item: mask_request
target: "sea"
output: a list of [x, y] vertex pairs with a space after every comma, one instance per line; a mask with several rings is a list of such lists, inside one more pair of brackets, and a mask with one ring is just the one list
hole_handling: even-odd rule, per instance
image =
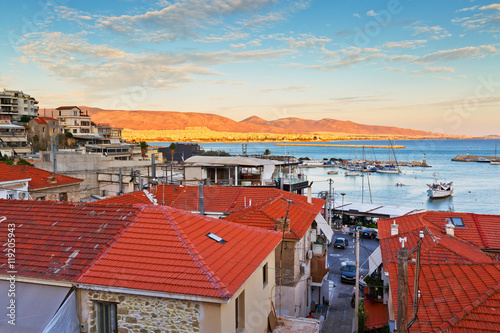
[[[364, 176], [346, 177], [345, 170], [334, 167], [303, 168], [301, 172], [307, 176], [308, 181], [312, 183], [313, 196], [317, 196], [322, 191], [327, 191], [329, 187], [329, 179], [333, 181], [334, 199], [337, 203], [369, 203], [386, 206], [401, 206], [410, 208], [462, 212], [470, 212], [482, 214], [500, 214], [500, 165], [492, 165], [488, 163], [451, 161], [458, 155], [469, 155], [495, 156], [498, 146], [498, 155], [500, 160], [500, 139], [445, 139], [441, 140], [410, 140], [392, 141], [393, 145], [402, 145], [404, 149], [395, 149], [396, 159], [404, 162], [422, 161], [425, 156], [429, 168], [403, 166], [401, 174], [364, 173]], [[233, 155], [240, 155], [246, 150], [247, 155], [262, 154], [268, 148], [272, 155], [288, 155], [320, 160], [334, 158], [349, 159], [362, 158], [362, 149], [350, 147], [298, 146], [289, 145], [279, 146], [274, 143], [217, 143], [200, 143], [203, 150], [224, 151]], [[434, 181], [435, 173], [439, 173], [439, 181], [453, 181], [455, 191], [451, 197], [439, 199], [430, 199], [427, 195], [427, 185]], [[366, 159], [390, 160], [390, 149], [382, 148], [364, 148]], [[355, 141], [340, 141], [322, 142], [317, 144], [368, 145], [389, 145], [388, 140], [357, 140]], [[155, 142], [151, 146], [167, 146], [171, 143]], [[337, 175], [326, 174], [331, 170], [339, 170]], [[342, 199], [341, 193], [345, 193]]]

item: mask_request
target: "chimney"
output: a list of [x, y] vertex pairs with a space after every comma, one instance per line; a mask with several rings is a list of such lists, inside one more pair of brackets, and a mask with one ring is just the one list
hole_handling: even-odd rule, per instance
[[289, 232], [290, 230], [290, 219], [286, 219], [286, 223], [284, 218], [280, 218], [275, 222], [277, 222], [276, 231], [281, 232]]
[[58, 183], [57, 182], [57, 175], [53, 173], [52, 173], [47, 176], [47, 183], [52, 184]]
[[446, 233], [448, 235], [454, 237], [454, 232], [455, 226], [453, 224], [449, 223], [445, 225]]
[[392, 225], [391, 223], [391, 236], [396, 235], [398, 235], [398, 227], [399, 229], [398, 223], [397, 225], [395, 219]]
[[307, 203], [312, 204], [312, 187], [310, 187], [312, 186], [308, 187], [307, 199]]

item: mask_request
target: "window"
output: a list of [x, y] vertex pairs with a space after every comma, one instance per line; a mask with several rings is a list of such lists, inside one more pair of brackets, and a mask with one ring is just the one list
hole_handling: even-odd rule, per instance
[[95, 308], [97, 321], [96, 325], [97, 329], [97, 333], [118, 333], [117, 316], [117, 304], [115, 303], [99, 302], [95, 302]]
[[456, 227], [465, 227], [463, 222], [462, 218], [458, 217], [451, 217], [451, 223]]
[[242, 293], [236, 298], [235, 303], [235, 328], [237, 329], [246, 327], [245, 326], [245, 313], [244, 315], [245, 309], [245, 298], [244, 291], [242, 291]]
[[7, 199], [14, 199], [14, 194], [13, 193], [9, 193], [8, 195], [7, 193]]
[[268, 263], [266, 263], [263, 267], [263, 286], [265, 287], [267, 285], [268, 281]]
[[77, 133], [77, 129], [73, 129], [73, 133]]
[[36, 200], [43, 201], [45, 200], [45, 196], [40, 196], [42, 197], [37, 197]]
[[60, 193], [59, 197], [59, 201], [68, 201], [68, 196], [66, 192], [62, 193]]

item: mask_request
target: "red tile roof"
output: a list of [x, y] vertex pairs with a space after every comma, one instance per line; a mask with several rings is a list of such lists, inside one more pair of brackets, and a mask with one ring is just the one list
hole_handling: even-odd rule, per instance
[[364, 310], [368, 317], [365, 324], [368, 329], [372, 329], [381, 328], [388, 325], [388, 318], [387, 305], [380, 302], [375, 301], [365, 296], [363, 302], [364, 306]]
[[[280, 233], [256, 229], [194, 214], [163, 206], [131, 206], [83, 204], [6, 200], [0, 200], [0, 210], [7, 218], [7, 223], [0, 223], [0, 241], [6, 242], [6, 228], [8, 223], [15, 223], [19, 250], [16, 257], [18, 275], [23, 276], [61, 280], [90, 284], [222, 298], [230, 298], [254, 272], [281, 241]], [[223, 238], [227, 243], [221, 244], [206, 236], [210, 232]], [[6, 268], [4, 263], [0, 268], [5, 274]]]
[[[205, 212], [230, 214], [226, 219], [230, 221], [264, 229], [276, 230], [276, 219], [285, 217], [286, 213], [287, 202], [281, 199], [292, 199], [288, 217], [291, 221], [291, 231], [287, 234], [287, 238], [300, 239], [305, 233], [323, 206], [325, 201], [317, 198], [312, 198], [312, 204], [308, 204], [306, 196], [288, 192], [273, 188], [233, 187], [211, 186], [204, 186], [203, 191]], [[149, 190], [159, 205], [165, 205], [189, 211], [199, 211], [199, 186], [184, 186], [160, 185]], [[102, 204], [125, 204], [152, 203], [144, 191], [139, 191], [97, 201]]]
[[[203, 189], [205, 212], [227, 213], [231, 213], [262, 202], [272, 198], [283, 197], [296, 201], [307, 202], [306, 196], [288, 192], [273, 188], [240, 187], [222, 186], [204, 186]], [[199, 186], [194, 186], [160, 185], [147, 190], [154, 196], [159, 205], [164, 205], [189, 211], [199, 211]], [[98, 203], [105, 204], [127, 204], [144, 203], [147, 198], [145, 194], [139, 191], [108, 198], [98, 201]], [[313, 198], [314, 205], [324, 205], [324, 200]]]
[[285, 238], [296, 239], [301, 239], [307, 231], [316, 217], [323, 207], [324, 201], [317, 199], [310, 204], [296, 197], [299, 200], [293, 200], [290, 204], [285, 200], [289, 200], [284, 197], [276, 197], [263, 202], [241, 210], [226, 217], [225, 219], [233, 222], [270, 230], [276, 230], [277, 222], [278, 219], [287, 217], [290, 221], [290, 232], [285, 234]]
[[36, 121], [39, 124], [47, 125], [47, 120], [58, 121], [58, 119], [50, 117], [37, 117], [32, 120]]
[[[83, 182], [83, 179], [67, 176], [60, 174], [55, 174], [51, 172], [45, 170], [30, 166], [24, 165], [14, 165], [13, 168], [25, 175], [27, 178], [31, 178], [28, 185], [30, 190], [36, 190], [40, 189], [53, 187], [57, 186], [74, 184], [78, 183]], [[54, 183], [48, 179], [50, 175], [55, 175]]]
[[[497, 249], [499, 235], [494, 230], [500, 228], [500, 216], [465, 213], [435, 212], [417, 214], [404, 216], [393, 219], [379, 220], [378, 225], [384, 270], [389, 273], [394, 309], [397, 313], [398, 269], [396, 254], [401, 246], [399, 239], [406, 237], [407, 241], [405, 246], [412, 250], [416, 246], [421, 230], [424, 234], [421, 250], [421, 268], [419, 289], [422, 295], [418, 311], [418, 318], [410, 330], [422, 332], [471, 332], [500, 332], [500, 304], [499, 300], [500, 280], [500, 262], [489, 252]], [[455, 227], [453, 236], [446, 235], [444, 225], [450, 222], [445, 220], [451, 217], [461, 217], [465, 227]], [[410, 259], [408, 279], [410, 283], [408, 318], [412, 315], [413, 282], [415, 271], [415, 263]], [[399, 227], [398, 235], [390, 236], [390, 226], [395, 221]]]
[[5, 163], [1, 162], [0, 163], [0, 183], [3, 182], [7, 182], [21, 180], [28, 180], [30, 177], [20, 172], [13, 167], [15, 166], [6, 165]]

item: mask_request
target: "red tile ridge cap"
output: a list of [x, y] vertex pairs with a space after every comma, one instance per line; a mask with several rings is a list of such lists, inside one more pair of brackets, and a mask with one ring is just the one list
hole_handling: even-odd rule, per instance
[[[165, 206], [157, 206], [156, 209], [160, 209], [163, 214], [171, 225], [177, 234], [180, 240], [184, 245], [195, 262], [200, 268], [204, 273], [205, 275], [219, 291], [221, 297], [231, 298], [232, 294], [224, 283], [220, 279], [211, 269], [207, 269], [208, 265], [184, 232], [178, 225], [176, 221], [170, 217], [166, 210]], [[199, 218], [208, 219], [202, 216]]]
[[[115, 243], [119, 240], [126, 230], [130, 228], [138, 218], [146, 206], [143, 206], [136, 210], [135, 214], [129, 223], [125, 225], [121, 228], [110, 241], [92, 261], [89, 265], [88, 265], [73, 279], [77, 282], [81, 280], [90, 269], [95, 266], [95, 264], [109, 252]], [[126, 205], [109, 205], [113, 207], [119, 206], [130, 207]]]
[[500, 284], [497, 284], [488, 290], [482, 295], [454, 316], [436, 328], [433, 332], [443, 332], [453, 326], [457, 323], [463, 318], [485, 302], [486, 300], [494, 294], [500, 291]]
[[242, 187], [239, 187], [238, 190], [235, 195], [233, 199], [229, 205], [227, 209], [227, 211], [228, 211], [233, 208], [235, 207], [237, 200], [237, 199], [240, 195], [242, 191]]
[[[177, 188], [177, 194], [174, 198], [167, 206], [174, 207], [178, 199], [179, 200], [181, 196], [181, 194], [183, 194], [187, 191], [188, 187], [189, 186], [183, 186], [182, 189], [182, 193], [180, 190], [181, 187], [179, 185]], [[165, 186], [164, 184], [163, 186]]]
[[487, 248], [487, 242], [483, 233], [481, 229], [481, 227], [477, 218], [477, 215], [475, 214], [471, 214], [472, 216], [472, 218], [475, 224], [479, 234], [482, 242], [483, 244], [483, 248]]

